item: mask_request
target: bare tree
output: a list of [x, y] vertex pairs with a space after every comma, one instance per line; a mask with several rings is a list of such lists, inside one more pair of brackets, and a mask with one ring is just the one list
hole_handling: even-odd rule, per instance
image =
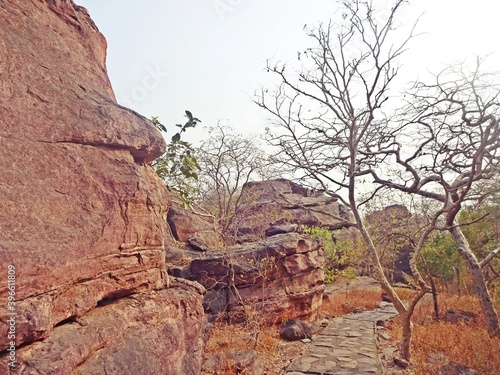
[[234, 132], [230, 126], [224, 125], [219, 121], [215, 127], [209, 129], [209, 135], [195, 151], [200, 169], [197, 189], [199, 196], [197, 202], [201, 208], [213, 215], [222, 233], [226, 234], [232, 217], [240, 199], [240, 192], [243, 185], [252, 179], [259, 179], [266, 178], [273, 174], [273, 166], [265, 152], [259, 148], [258, 141], [254, 136], [243, 136]]
[[369, 191], [367, 199], [361, 198], [371, 186], [364, 181], [373, 172], [387, 165], [386, 160], [394, 148], [395, 141], [391, 119], [388, 115], [389, 90], [398, 72], [397, 61], [414, 35], [414, 29], [409, 29], [405, 38], [393, 32], [397, 26], [395, 19], [405, 1], [397, 0], [385, 15], [380, 15], [370, 2], [354, 0], [343, 2], [342, 19], [309, 32], [317, 46], [299, 54], [302, 69], [297, 78], [288, 73], [285, 65], [268, 65], [268, 70], [279, 77], [282, 83], [275, 92], [262, 91], [255, 102], [272, 115], [276, 128], [268, 132], [270, 142], [281, 150], [277, 156], [282, 164], [306, 180], [312, 181], [328, 194], [336, 197], [348, 207], [354, 215], [352, 225], [359, 230], [376, 270], [375, 276], [392, 300], [401, 317], [403, 329], [400, 354], [405, 359], [410, 360], [411, 319], [415, 306], [429, 289], [417, 269], [417, 260], [425, 242], [438, 220], [440, 213], [434, 215], [429, 226], [423, 230], [415, 244], [414, 255], [410, 263], [415, 281], [420, 289], [409, 304], [404, 303], [391, 286], [383, 270], [378, 251], [364, 222], [361, 211], [362, 206], [379, 192], [382, 186]]
[[466, 204], [472, 200], [480, 201], [486, 198], [489, 192], [482, 193], [476, 186], [498, 176], [500, 172], [500, 85], [495, 83], [495, 74], [481, 73], [481, 60], [470, 70], [463, 63], [447, 68], [437, 75], [433, 84], [417, 83], [408, 99], [409, 103], [404, 109], [402, 120], [393, 133], [394, 139], [398, 139], [391, 152], [391, 160], [400, 167], [396, 178], [383, 177], [375, 170], [370, 171], [376, 183], [412, 194], [416, 194], [438, 202], [441, 207], [439, 211], [443, 218], [443, 223], [438, 228], [449, 231], [458, 248], [458, 252], [466, 262], [474, 284], [475, 291], [480, 299], [490, 336], [500, 337], [498, 318], [485, 282], [482, 270], [498, 253], [498, 249], [494, 250], [481, 261], [478, 260], [464, 234], [462, 228], [457, 219], [458, 215]]

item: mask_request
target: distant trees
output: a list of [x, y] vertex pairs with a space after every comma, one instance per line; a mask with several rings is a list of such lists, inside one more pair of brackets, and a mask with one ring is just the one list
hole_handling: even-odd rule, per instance
[[[280, 78], [281, 84], [275, 91], [262, 90], [256, 100], [258, 105], [272, 115], [274, 127], [268, 131], [268, 141], [279, 149], [276, 158], [285, 167], [344, 203], [353, 213], [353, 226], [359, 230], [376, 270], [375, 274], [384, 290], [391, 298], [402, 319], [401, 357], [410, 359], [411, 317], [417, 303], [429, 289], [418, 268], [418, 261], [431, 234], [443, 229], [449, 232], [469, 267], [487, 320], [490, 336], [498, 335], [498, 319], [485, 284], [479, 261], [471, 250], [457, 217], [468, 200], [473, 198], [474, 187], [480, 182], [498, 176], [498, 152], [500, 139], [498, 119], [498, 88], [491, 84], [491, 77], [481, 73], [479, 67], [468, 72], [464, 66], [451, 67], [437, 76], [434, 84], [417, 83], [407, 95], [406, 103], [392, 103], [390, 92], [398, 72], [398, 62], [415, 32], [409, 28], [406, 35], [396, 34], [396, 18], [404, 4], [405, 0], [396, 0], [388, 12], [382, 15], [370, 2], [354, 0], [343, 2], [342, 18], [308, 33], [317, 45], [298, 55], [302, 68], [296, 75], [285, 65], [268, 63], [268, 71]], [[432, 207], [412, 241], [413, 250], [410, 264], [415, 284], [420, 289], [409, 304], [403, 302], [389, 283], [380, 260], [380, 245], [374, 242], [373, 233], [364, 221], [362, 209], [369, 202], [384, 191], [398, 191], [432, 201]]]
[[[178, 131], [170, 139], [165, 154], [154, 161], [153, 166], [158, 174], [171, 190], [175, 192], [186, 206], [197, 210], [201, 214], [212, 218], [217, 229], [224, 235], [228, 235], [228, 229], [240, 198], [240, 193], [243, 185], [252, 179], [269, 179], [277, 176], [276, 166], [273, 161], [259, 145], [258, 139], [254, 136], [244, 136], [237, 133], [231, 126], [223, 124], [221, 120], [213, 127], [208, 128], [208, 135], [198, 146], [194, 146], [181, 137], [190, 128], [195, 128], [201, 121], [186, 110], [187, 122], [183, 125], [177, 123]], [[166, 134], [168, 129], [154, 116], [153, 123], [160, 131]]]
[[200, 169], [200, 177], [197, 184], [197, 196], [196, 201], [197, 205], [214, 217], [217, 224], [223, 234], [227, 234], [230, 223], [240, 199], [240, 192], [244, 184], [253, 179], [268, 179], [276, 175], [276, 170], [272, 161], [265, 151], [261, 149], [255, 136], [244, 136], [235, 132], [233, 128], [219, 121], [217, 125], [208, 129], [208, 137], [201, 142], [200, 146], [196, 148], [196, 154]]

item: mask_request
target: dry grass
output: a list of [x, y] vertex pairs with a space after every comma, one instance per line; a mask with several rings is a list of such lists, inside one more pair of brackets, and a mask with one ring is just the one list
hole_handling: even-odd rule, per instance
[[[417, 307], [412, 320], [414, 324], [412, 347], [412, 360], [411, 373], [418, 375], [439, 375], [439, 369], [444, 363], [438, 361], [440, 353], [448, 359], [465, 365], [478, 371], [483, 375], [500, 375], [500, 339], [490, 339], [487, 333], [479, 304], [476, 297], [449, 295], [442, 293], [439, 297], [439, 306], [441, 314], [450, 309], [471, 311], [477, 314], [477, 319], [469, 324], [453, 324], [442, 321], [436, 321], [432, 318], [433, 310], [431, 295], [426, 295]], [[268, 374], [278, 374], [287, 363], [287, 360], [298, 355], [303, 348], [303, 344], [299, 342], [289, 343], [279, 339], [278, 326], [253, 326], [231, 325], [224, 323], [216, 323], [207, 345], [207, 355], [219, 352], [231, 352], [250, 349], [256, 350]], [[323, 303], [322, 316], [341, 316], [352, 312], [357, 308], [370, 310], [376, 308], [381, 300], [380, 287], [350, 285], [346, 291], [343, 286], [334, 291], [330, 298]], [[391, 336], [397, 339], [401, 334], [400, 320], [396, 318], [387, 327], [392, 331]], [[398, 288], [397, 292], [403, 300], [409, 301], [416, 291]], [[216, 374], [221, 375], [235, 374], [233, 364], [227, 363]], [[497, 302], [497, 311], [500, 311], [500, 304]], [[258, 331], [257, 344], [254, 343]]]
[[380, 290], [374, 289], [368, 289], [364, 290], [354, 289], [350, 290], [348, 289], [347, 293], [337, 294], [324, 301], [321, 311], [326, 315], [331, 316], [339, 316], [351, 313], [356, 309], [369, 310], [375, 309], [381, 303], [381, 295]]
[[[432, 301], [429, 295], [418, 305], [413, 318], [414, 326], [412, 338], [412, 369], [416, 375], [439, 375], [439, 369], [444, 363], [439, 358], [440, 353], [448, 359], [467, 366], [478, 371], [484, 375], [500, 375], [500, 339], [491, 339], [488, 335], [478, 300], [474, 297], [440, 294], [439, 299], [439, 306], [441, 314], [450, 309], [470, 311], [477, 314], [477, 319], [470, 323], [461, 323], [455, 324], [446, 322], [442, 320], [436, 321], [432, 319]], [[401, 327], [397, 318], [390, 326], [394, 337], [401, 337]]]
[[[298, 354], [303, 344], [301, 343], [288, 343], [284, 342], [280, 339], [277, 326], [248, 327], [243, 325], [223, 323], [215, 323], [209, 340], [208, 340], [205, 352], [207, 356], [217, 353], [227, 353], [246, 350], [254, 350], [258, 353], [260, 360], [269, 374], [278, 374], [284, 367], [287, 359]], [[227, 363], [217, 373], [217, 375], [234, 375], [234, 368], [231, 363]]]

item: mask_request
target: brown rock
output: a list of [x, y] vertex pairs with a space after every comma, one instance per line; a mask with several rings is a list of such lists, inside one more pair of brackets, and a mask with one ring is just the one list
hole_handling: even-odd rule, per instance
[[231, 222], [231, 232], [236, 233], [236, 242], [250, 242], [280, 233], [290, 232], [297, 228], [291, 225], [305, 225], [309, 226], [322, 225], [336, 230], [346, 226], [351, 214], [335, 199], [317, 191], [311, 190], [285, 179], [267, 181], [249, 182], [243, 186], [240, 203]]
[[295, 319], [291, 319], [284, 323], [280, 328], [279, 334], [282, 339], [289, 341], [296, 341], [306, 339], [310, 339], [312, 336], [312, 331], [310, 326], [306, 323], [302, 321]]
[[173, 202], [170, 208], [167, 216], [167, 220], [172, 232], [174, 239], [180, 242], [187, 242], [196, 232], [213, 229], [213, 224], [181, 206], [180, 204]]
[[[136, 295], [130, 298], [124, 298], [96, 309], [76, 321], [66, 323], [55, 328], [47, 339], [17, 350], [16, 374], [50, 374], [54, 375], [77, 374], [131, 374], [199, 374], [204, 346], [204, 334], [203, 311], [198, 291], [183, 284], [179, 284], [170, 289]], [[0, 372], [4, 374], [8, 373], [5, 358], [0, 361]]]
[[462, 322], [470, 324], [476, 321], [477, 315], [476, 313], [469, 311], [462, 310], [448, 309], [445, 314], [444, 318], [446, 322], [457, 324]]
[[201, 216], [183, 207], [179, 203], [173, 202], [171, 207], [168, 213], [167, 220], [169, 226], [174, 240], [187, 244], [191, 248], [198, 251], [204, 251], [220, 249], [224, 243], [222, 236], [214, 228], [214, 224], [210, 222], [207, 218]]
[[[147, 163], [161, 154], [166, 147], [163, 138], [148, 119], [116, 103], [105, 69], [106, 43], [85, 10], [69, 0], [5, 0], [0, 3], [0, 55], [4, 57], [0, 62], [0, 195], [3, 199], [0, 214], [0, 263], [6, 276], [8, 264], [15, 268], [15, 297], [17, 360], [22, 374], [104, 373], [119, 374], [158, 373], [196, 373], [199, 369], [203, 339], [200, 326], [203, 322], [200, 291], [175, 289], [162, 291], [166, 284], [164, 240], [166, 231], [165, 219], [170, 200], [167, 190]], [[9, 346], [6, 304], [2, 303], [0, 309], [0, 352]], [[0, 285], [0, 301], [7, 301], [7, 282]], [[0, 373], [7, 373], [4, 353]]]
[[[164, 139], [149, 121], [134, 112], [116, 104], [105, 69], [105, 41], [84, 9], [69, 1], [48, 1], [28, 2], [17, 0], [5, 0], [0, 7], [0, 56], [9, 56], [0, 62], [1, 81], [0, 88], [0, 161], [2, 165], [0, 191], [4, 203], [0, 212], [0, 264], [16, 266], [16, 280], [17, 344], [40, 339], [56, 324], [68, 318], [82, 316], [104, 298], [112, 298], [138, 291], [161, 287], [165, 284], [163, 239], [165, 231], [164, 219], [169, 200], [166, 190], [151, 168], [143, 163], [160, 155], [164, 149]], [[0, 322], [0, 350], [6, 347], [6, 323]], [[0, 286], [0, 300], [6, 300], [6, 283]], [[5, 304], [1, 304], [0, 315], [5, 316]]]
[[207, 290], [204, 303], [211, 320], [225, 313], [232, 319], [239, 320], [257, 317], [261, 320], [273, 323], [280, 321], [284, 318], [293, 317], [307, 320], [315, 318], [321, 306], [324, 288], [323, 251], [319, 241], [304, 236], [297, 233], [275, 235], [264, 241], [245, 244], [228, 248], [221, 252], [208, 253], [204, 258], [195, 259], [190, 263], [189, 278], [202, 284]]

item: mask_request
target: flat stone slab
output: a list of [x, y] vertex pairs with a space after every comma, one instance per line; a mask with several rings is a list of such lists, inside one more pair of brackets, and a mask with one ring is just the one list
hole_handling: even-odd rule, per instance
[[340, 375], [369, 374], [383, 375], [383, 371], [376, 345], [376, 328], [375, 323], [379, 320], [386, 320], [397, 315], [395, 308], [390, 303], [383, 303], [379, 309], [349, 315], [333, 319], [323, 332], [315, 337], [301, 356], [295, 358], [283, 374], [288, 375]]

